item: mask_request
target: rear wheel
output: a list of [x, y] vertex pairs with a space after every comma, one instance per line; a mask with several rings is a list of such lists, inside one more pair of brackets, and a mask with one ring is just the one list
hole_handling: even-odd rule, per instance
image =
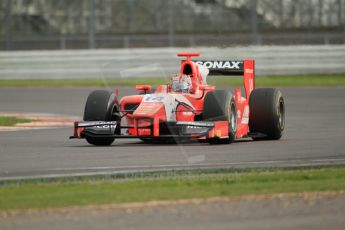
[[[116, 121], [120, 122], [120, 118], [115, 115], [115, 113], [118, 113], [119, 105], [116, 96], [112, 93], [108, 91], [104, 90], [97, 90], [90, 93], [87, 99], [84, 112], [84, 121]], [[91, 144], [99, 146], [104, 146], [111, 145], [116, 138], [110, 137], [94, 137], [86, 136], [86, 141]]]
[[253, 90], [250, 96], [249, 107], [250, 105], [250, 113], [249, 128], [251, 133], [261, 133], [265, 135], [265, 137], [256, 137], [254, 135], [253, 139], [264, 139], [275, 140], [280, 139], [283, 133], [285, 125], [285, 107], [284, 100], [282, 94], [279, 90], [272, 88], [261, 88]]
[[228, 134], [229, 138], [223, 139], [215, 138], [209, 139], [209, 143], [212, 144], [232, 143], [235, 139], [237, 127], [237, 118], [236, 107], [234, 99], [232, 93], [228, 91], [219, 90], [215, 90], [207, 93], [204, 100], [203, 116], [203, 120], [210, 121], [228, 121], [229, 125], [228, 129], [230, 134]]

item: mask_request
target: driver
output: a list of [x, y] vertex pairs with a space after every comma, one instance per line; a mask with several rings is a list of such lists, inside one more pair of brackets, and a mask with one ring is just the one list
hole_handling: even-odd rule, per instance
[[172, 77], [171, 83], [171, 87], [173, 91], [178, 92], [188, 93], [192, 91], [192, 83], [191, 79], [189, 75], [185, 75], [179, 76], [180, 75], [176, 75]]

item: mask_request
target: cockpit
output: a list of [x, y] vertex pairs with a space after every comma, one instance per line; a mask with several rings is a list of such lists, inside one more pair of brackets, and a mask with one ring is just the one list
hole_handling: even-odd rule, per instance
[[192, 84], [191, 77], [188, 75], [182, 74], [184, 75], [175, 74], [177, 75], [172, 76], [171, 81], [171, 87], [172, 91], [177, 92], [187, 93], [191, 93], [192, 91]]

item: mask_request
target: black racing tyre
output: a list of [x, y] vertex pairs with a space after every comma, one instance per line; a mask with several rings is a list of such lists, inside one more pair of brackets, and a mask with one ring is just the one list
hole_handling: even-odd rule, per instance
[[[84, 118], [83, 116], [84, 121], [116, 121], [120, 122], [120, 118], [114, 114], [119, 112], [119, 106], [118, 101], [114, 93], [104, 90], [96, 90], [91, 92], [88, 97], [86, 103], [84, 113]], [[112, 144], [115, 138], [111, 137], [103, 138], [97, 137], [93, 137], [85, 136], [88, 143], [98, 146], [107, 146]]]
[[280, 139], [283, 133], [285, 125], [285, 108], [284, 99], [282, 95], [281, 91], [273, 88], [260, 88], [252, 91], [249, 102], [250, 109], [249, 124], [249, 128], [251, 133], [258, 133], [265, 134], [267, 137], [253, 137], [253, 139], [261, 139], [276, 140]]
[[229, 121], [229, 138], [225, 139], [220, 139], [216, 138], [212, 139], [208, 139], [210, 144], [232, 143], [235, 139], [237, 127], [237, 111], [235, 102], [232, 93], [229, 91], [220, 90], [216, 90], [207, 93], [204, 100], [203, 116], [203, 120], [208, 121]]

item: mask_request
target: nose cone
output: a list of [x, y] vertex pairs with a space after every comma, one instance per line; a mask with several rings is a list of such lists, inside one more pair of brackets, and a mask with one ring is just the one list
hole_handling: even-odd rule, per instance
[[164, 103], [160, 102], [144, 102], [140, 104], [140, 105], [135, 111], [133, 114], [134, 117], [147, 117], [152, 118], [161, 117], [159, 118], [165, 117], [165, 114]]

